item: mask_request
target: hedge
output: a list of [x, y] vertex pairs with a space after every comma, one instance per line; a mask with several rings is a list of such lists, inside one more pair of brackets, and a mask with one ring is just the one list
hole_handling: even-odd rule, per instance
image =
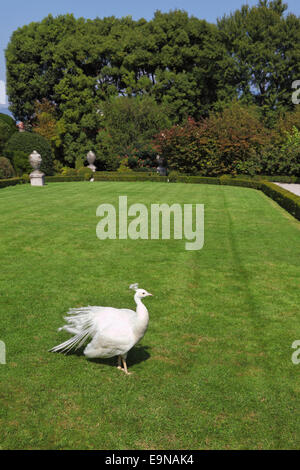
[[20, 177], [16, 177], [14, 178], [4, 179], [0, 179], [0, 188], [3, 188], [9, 186], [15, 186], [13, 185], [28, 183], [29, 181], [25, 178]]
[[73, 176], [63, 176], [57, 175], [55, 176], [45, 176], [45, 183], [56, 182], [65, 182], [80, 181], [84, 181], [86, 177], [82, 176], [75, 175]]
[[236, 178], [225, 176], [221, 176], [219, 179], [221, 185], [238, 186], [242, 187], [246, 187], [254, 189], [261, 189], [261, 181], [244, 178]]
[[271, 182], [286, 183], [300, 184], [300, 178], [296, 176], [263, 176], [263, 175], [258, 178], [258, 179]]
[[176, 177], [172, 182], [192, 183], [197, 184], [212, 184], [217, 185], [221, 184], [219, 178], [217, 177], [213, 177], [193, 176], [187, 176], [189, 175], [181, 176], [181, 175]]
[[156, 175], [151, 176], [143, 174], [133, 174], [129, 173], [127, 174], [123, 173], [115, 174], [101, 174], [103, 172], [99, 172], [100, 174], [96, 174], [94, 177], [95, 182], [96, 181], [144, 181], [161, 182], [165, 182], [167, 181], [167, 177]]
[[289, 183], [300, 184], [300, 178], [296, 176], [282, 175], [278, 176], [274, 175], [273, 176], [267, 175], [257, 175], [253, 176], [247, 175], [242, 175], [243, 174], [236, 176], [237, 177], [230, 175], [224, 175], [220, 177], [223, 178], [229, 178], [232, 180], [237, 179], [241, 180], [254, 181], [265, 181], [283, 183]]
[[260, 189], [268, 196], [276, 202], [282, 207], [290, 213], [297, 219], [300, 220], [300, 196], [296, 195], [273, 183], [267, 182], [262, 182]]

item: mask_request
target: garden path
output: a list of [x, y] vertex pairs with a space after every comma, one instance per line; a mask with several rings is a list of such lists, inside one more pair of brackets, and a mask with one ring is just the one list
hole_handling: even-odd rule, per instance
[[300, 184], [296, 184], [280, 183], [274, 183], [281, 187], [299, 196], [300, 196]]

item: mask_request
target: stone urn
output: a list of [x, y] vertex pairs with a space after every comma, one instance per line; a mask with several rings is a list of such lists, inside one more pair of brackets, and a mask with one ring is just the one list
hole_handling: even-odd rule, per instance
[[86, 158], [89, 164], [87, 167], [91, 169], [94, 173], [95, 172], [97, 168], [96, 167], [94, 164], [95, 160], [96, 160], [96, 156], [94, 152], [90, 151], [87, 154]]
[[42, 162], [42, 158], [40, 154], [34, 150], [30, 155], [29, 158], [30, 165], [31, 165], [34, 171], [30, 174], [30, 181], [32, 186], [44, 186], [45, 182], [45, 174], [39, 170]]
[[157, 167], [157, 173], [161, 175], [162, 176], [166, 176], [167, 172], [167, 170], [165, 166], [164, 165], [164, 159], [159, 155], [157, 155], [156, 158], [158, 166]]

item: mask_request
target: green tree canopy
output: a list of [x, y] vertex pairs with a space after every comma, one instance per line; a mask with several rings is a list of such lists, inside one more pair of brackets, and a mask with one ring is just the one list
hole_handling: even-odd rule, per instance
[[218, 27], [228, 55], [234, 59], [236, 65], [235, 69], [239, 95], [245, 102], [253, 102], [259, 105], [265, 114], [280, 110], [293, 108], [291, 97], [292, 89], [292, 82], [300, 76], [300, 19], [292, 14], [285, 15], [287, 5], [280, 0], [269, 1], [265, 0], [260, 0], [257, 6], [251, 8], [245, 4], [241, 9], [218, 21]]
[[104, 102], [101, 111], [101, 125], [97, 139], [98, 144], [96, 148], [96, 153], [104, 169], [114, 169], [119, 163], [117, 159], [123, 158], [124, 156], [131, 157], [136, 161], [141, 160], [151, 160], [155, 158], [155, 151], [151, 144], [154, 136], [159, 130], [170, 126], [170, 122], [166, 110], [162, 105], [158, 105], [153, 98], [149, 96], [127, 97], [119, 97], [112, 98], [108, 101]]
[[30, 124], [34, 123], [36, 102], [47, 101], [55, 106], [55, 124], [59, 146], [58, 154], [69, 164], [74, 164], [78, 156], [85, 155], [88, 150], [96, 150], [102, 123], [99, 109], [113, 97], [135, 98], [149, 96], [165, 108], [172, 123], [182, 124], [189, 116], [196, 120], [208, 116], [212, 110], [223, 110], [233, 99], [239, 99], [247, 104], [257, 104], [271, 124], [275, 114], [294, 108], [291, 100], [292, 82], [300, 77], [300, 19], [292, 14], [286, 14], [286, 7], [282, 0], [260, 0], [256, 7], [243, 6], [235, 12], [219, 20], [216, 25], [189, 15], [185, 11], [176, 10], [165, 13], [157, 10], [150, 22], [143, 19], [136, 21], [129, 16], [121, 18], [111, 17], [88, 20], [70, 15], [48, 16], [39, 22], [33, 22], [18, 29], [13, 33], [6, 51], [7, 75], [7, 89], [11, 110], [16, 118]]

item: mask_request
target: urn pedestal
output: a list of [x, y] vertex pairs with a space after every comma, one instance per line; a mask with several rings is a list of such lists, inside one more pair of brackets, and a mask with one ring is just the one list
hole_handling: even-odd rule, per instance
[[39, 154], [34, 150], [30, 156], [29, 157], [29, 161], [34, 171], [30, 173], [30, 182], [32, 186], [44, 186], [45, 184], [45, 174], [38, 169], [40, 168], [42, 161], [41, 155]]
[[32, 186], [44, 186], [45, 184], [45, 174], [37, 169], [30, 174], [30, 182]]

